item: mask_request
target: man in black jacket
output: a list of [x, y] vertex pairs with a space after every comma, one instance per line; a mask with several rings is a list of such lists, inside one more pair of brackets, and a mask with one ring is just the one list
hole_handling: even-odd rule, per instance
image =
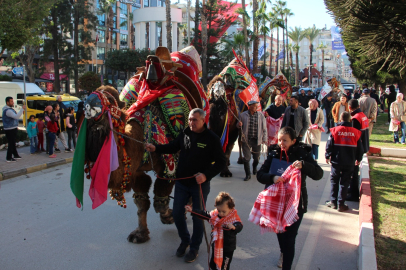
[[220, 172], [226, 165], [226, 159], [218, 136], [208, 129], [204, 121], [205, 117], [205, 113], [202, 109], [196, 108], [191, 111], [189, 115], [189, 127], [184, 130], [176, 139], [168, 144], [155, 146], [151, 144], [146, 144], [146, 150], [150, 152], [155, 152], [163, 154], [177, 153], [179, 151], [179, 160], [176, 172], [176, 178], [187, 178], [175, 182], [175, 187], [173, 209], [173, 215], [178, 234], [181, 239], [181, 243], [175, 254], [179, 257], [183, 257], [189, 244], [191, 248], [185, 258], [185, 262], [192, 262], [196, 259], [203, 235], [203, 221], [193, 216], [193, 233], [191, 238], [188, 230], [184, 215], [185, 211], [184, 207], [188, 202], [190, 197], [192, 197], [193, 205], [200, 206], [202, 198], [205, 205], [210, 189], [210, 180]]
[[308, 109], [308, 105], [309, 97], [306, 95], [305, 90], [302, 89], [300, 94], [298, 96], [299, 105], [306, 109], [307, 107]]
[[347, 196], [348, 186], [349, 186], [355, 165], [359, 165], [362, 159], [363, 153], [363, 149], [361, 141], [361, 131], [358, 130], [352, 127], [350, 112], [343, 112], [340, 117], [340, 122], [337, 127], [331, 129], [331, 134], [327, 142], [325, 155], [327, 164], [331, 163], [331, 172], [330, 176], [331, 186], [331, 200], [325, 203], [327, 206], [333, 209], [337, 209], [337, 201], [338, 203], [338, 211], [341, 212], [346, 211], [349, 209], [345, 202]]
[[386, 124], [389, 124], [391, 120], [390, 115], [390, 107], [392, 103], [396, 101], [396, 96], [397, 94], [394, 85], [390, 85], [389, 88], [390, 94], [386, 96], [388, 112], [388, 123]]
[[325, 98], [323, 102], [322, 109], [324, 108], [325, 110], [327, 121], [327, 125], [326, 123], [327, 129], [326, 134], [329, 134], [330, 132], [330, 128], [333, 128], [334, 126], [334, 120], [332, 114], [332, 109], [336, 101], [333, 99], [331, 94], [328, 94]]
[[272, 119], [277, 119], [281, 117], [284, 113], [286, 109], [285, 106], [281, 105], [283, 104], [283, 98], [281, 95], [277, 95], [273, 104], [272, 104], [264, 111], [266, 112], [265, 114], [266, 118], [268, 116], [274, 118]]

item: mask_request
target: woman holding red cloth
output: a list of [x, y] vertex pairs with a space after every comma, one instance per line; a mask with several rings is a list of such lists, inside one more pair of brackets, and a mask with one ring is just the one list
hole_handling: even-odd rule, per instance
[[290, 127], [283, 127], [278, 133], [278, 144], [270, 147], [270, 151], [266, 160], [257, 174], [257, 180], [261, 183], [266, 185], [266, 188], [272, 185], [285, 180], [280, 175], [284, 172], [279, 170], [274, 170], [284, 165], [290, 164], [294, 167], [301, 170], [301, 189], [299, 203], [297, 211], [299, 219], [290, 226], [286, 227], [286, 231], [282, 233], [277, 233], [277, 236], [281, 252], [278, 266], [284, 270], [290, 270], [292, 265], [295, 251], [295, 241], [298, 230], [304, 214], [307, 210], [307, 204], [308, 202], [306, 184], [306, 177], [308, 176], [314, 180], [320, 180], [323, 176], [323, 170], [313, 158], [311, 151], [311, 146], [297, 141], [295, 131]]

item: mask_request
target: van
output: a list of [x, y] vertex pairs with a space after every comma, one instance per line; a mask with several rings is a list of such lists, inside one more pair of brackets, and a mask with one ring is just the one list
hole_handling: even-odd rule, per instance
[[[34, 120], [36, 121], [39, 115], [39, 114], [43, 114], [45, 109], [48, 105], [52, 105], [56, 103], [57, 103], [57, 95], [33, 95], [31, 96], [27, 96], [26, 103], [27, 119], [31, 116], [29, 115], [34, 115], [36, 119]], [[60, 95], [62, 98], [62, 102], [66, 107], [66, 108], [70, 107], [74, 107], [75, 113], [78, 109], [78, 105], [81, 100], [78, 98], [74, 96], [72, 96], [68, 94], [64, 94]], [[23, 121], [25, 127], [25, 118]]]
[[[0, 82], [0, 108], [2, 108], [7, 105], [5, 101], [6, 97], [11, 96], [14, 100], [14, 109], [18, 112], [23, 104], [24, 96], [24, 83], [22, 82]], [[27, 96], [34, 95], [44, 95], [44, 94], [43, 90], [33, 83], [26, 83], [26, 94]], [[1, 119], [2, 115], [0, 115]], [[22, 116], [21, 119], [23, 118]]]

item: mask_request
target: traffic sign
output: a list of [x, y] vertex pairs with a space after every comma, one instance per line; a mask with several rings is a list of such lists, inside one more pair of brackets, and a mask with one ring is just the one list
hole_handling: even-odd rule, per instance
[[123, 87], [124, 85], [124, 80], [117, 80], [117, 87]]
[[12, 69], [12, 73], [14, 73], [16, 75], [23, 75], [24, 71], [24, 68], [22, 67], [16, 67]]

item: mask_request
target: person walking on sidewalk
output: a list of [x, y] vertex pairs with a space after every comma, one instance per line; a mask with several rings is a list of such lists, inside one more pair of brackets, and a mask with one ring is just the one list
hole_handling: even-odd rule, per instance
[[329, 134], [330, 132], [330, 128], [333, 128], [334, 126], [334, 119], [332, 115], [332, 108], [333, 108], [336, 101], [333, 99], [331, 94], [329, 92], [326, 97], [321, 108], [325, 110], [327, 121], [327, 129], [326, 134]]
[[393, 131], [394, 141], [395, 143], [399, 143], [399, 135], [398, 133], [400, 129], [402, 135], [401, 142], [403, 144], [405, 144], [405, 123], [404, 119], [406, 114], [406, 103], [403, 99], [403, 95], [402, 93], [398, 93], [396, 99], [397, 97], [396, 101], [391, 104], [390, 109], [390, 114], [391, 120], [389, 128], [389, 131]]
[[7, 105], [2, 108], [2, 115], [3, 127], [8, 143], [7, 153], [6, 160], [8, 162], [14, 162], [18, 159], [21, 159], [17, 151], [16, 146], [16, 141], [18, 129], [18, 121], [25, 109], [25, 105], [23, 105], [21, 110], [17, 113], [14, 109], [14, 101], [12, 97], [6, 97], [5, 101]]
[[[295, 92], [291, 97], [289, 101], [290, 105], [286, 108], [283, 120], [281, 125], [281, 129], [286, 126], [289, 126], [294, 129], [298, 140], [301, 141], [303, 138], [309, 126], [309, 120], [305, 109], [301, 106], [299, 106], [299, 101], [298, 96]], [[308, 105], [306, 103], [306, 108]]]
[[176, 257], [184, 257], [187, 248], [190, 244], [190, 249], [184, 260], [189, 263], [195, 261], [198, 255], [199, 248], [202, 241], [204, 226], [203, 221], [193, 216], [193, 233], [191, 238], [185, 218], [185, 206], [191, 197], [194, 206], [200, 206], [202, 201], [206, 205], [207, 197], [210, 191], [210, 181], [214, 177], [226, 166], [227, 161], [218, 136], [206, 127], [205, 120], [205, 113], [201, 108], [196, 108], [190, 111], [188, 121], [189, 125], [176, 139], [165, 145], [155, 145], [147, 143], [145, 147], [147, 151], [162, 154], [173, 154], [179, 152], [179, 159], [176, 174], [177, 178], [187, 178], [175, 181], [173, 209], [172, 213], [181, 243], [176, 252]]
[[74, 114], [74, 109], [73, 107], [69, 107], [66, 111], [66, 122], [68, 138], [68, 147], [71, 152], [73, 152], [71, 145], [71, 140], [73, 143], [73, 145], [76, 150], [76, 124]]
[[396, 96], [397, 96], [396, 92], [395, 87], [394, 85], [390, 85], [389, 88], [389, 94], [386, 95], [387, 106], [388, 110], [388, 122], [387, 124], [389, 125], [391, 121], [390, 110], [391, 104], [396, 101]]
[[49, 154], [49, 139], [48, 135], [49, 132], [47, 127], [48, 123], [49, 122], [51, 121], [52, 107], [50, 105], [46, 107], [44, 111], [45, 129], [45, 135], [46, 149], [46, 153]]
[[370, 91], [367, 87], [367, 84], [363, 84], [364, 89], [363, 90], [363, 95], [359, 100], [360, 110], [366, 115], [369, 120], [369, 137], [371, 137], [372, 132], [374, 123], [376, 122], [377, 110], [377, 104], [375, 100], [376, 99], [371, 98], [370, 95]]
[[50, 119], [51, 120], [47, 123], [48, 135], [49, 143], [48, 141], [49, 149], [49, 157], [51, 158], [55, 158], [56, 156], [56, 154], [54, 154], [54, 145], [56, 137], [56, 135], [59, 129], [58, 128], [57, 122], [55, 118], [55, 114], [51, 114]]
[[342, 95], [340, 98], [340, 101], [336, 102], [332, 110], [332, 114], [334, 119], [335, 126], [336, 125], [339, 123], [341, 114], [344, 112], [349, 112], [347, 100], [347, 96], [346, 95]]
[[257, 174], [257, 181], [265, 185], [265, 189], [272, 185], [284, 180], [281, 176], [284, 170], [280, 171], [281, 164], [291, 165], [301, 170], [301, 190], [297, 212], [299, 219], [295, 222], [286, 228], [286, 232], [276, 234], [281, 252], [278, 266], [284, 270], [290, 270], [292, 265], [295, 253], [295, 241], [303, 216], [307, 212], [308, 198], [306, 184], [307, 175], [314, 180], [320, 180], [323, 176], [323, 170], [312, 157], [310, 146], [298, 141], [296, 133], [291, 127], [285, 127], [278, 131], [278, 144], [275, 145]]
[[44, 116], [43, 114], [40, 114], [36, 123], [37, 123], [38, 131], [38, 149], [37, 147], [38, 152], [42, 151], [43, 152], [47, 151], [44, 148], [44, 137], [45, 125], [43, 120]]
[[35, 121], [35, 117], [34, 115], [30, 115], [29, 121], [30, 121], [27, 126], [27, 134], [30, 140], [30, 151], [31, 155], [32, 155], [36, 154], [38, 146], [38, 129], [37, 124]]
[[340, 121], [337, 126], [331, 130], [331, 134], [327, 142], [325, 156], [327, 165], [331, 163], [331, 169], [330, 178], [331, 184], [330, 201], [325, 202], [327, 206], [333, 209], [337, 209], [337, 202], [339, 212], [347, 211], [349, 209], [345, 202], [347, 196], [348, 186], [349, 186], [355, 165], [359, 165], [362, 159], [363, 153], [363, 149], [361, 141], [361, 131], [358, 130], [352, 127], [350, 112], [343, 112], [340, 117]]
[[305, 135], [304, 142], [310, 145], [311, 145], [312, 149], [313, 158], [317, 161], [318, 160], [318, 156], [319, 146], [321, 139], [321, 129], [324, 123], [324, 116], [323, 111], [319, 108], [318, 107], [318, 103], [316, 99], [311, 99], [309, 102], [309, 108], [306, 109], [306, 111], [310, 120], [310, 126]]
[[[349, 101], [349, 109], [351, 113], [352, 121], [352, 127], [356, 128], [357, 130], [361, 131], [361, 140], [363, 148], [363, 153], [367, 153], [369, 150], [369, 133], [368, 129], [369, 123], [368, 119], [363, 112], [359, 108], [359, 104], [357, 99], [353, 99]], [[349, 192], [346, 199], [348, 201], [359, 201], [359, 190], [358, 186], [359, 182], [359, 165], [355, 165], [354, 170], [351, 181], [349, 187]]]
[[58, 146], [58, 138], [60, 139], [65, 149], [65, 152], [70, 152], [70, 151], [66, 142], [64, 134], [60, 126], [60, 120], [61, 118], [63, 122], [64, 116], [60, 114], [60, 110], [59, 105], [60, 104], [56, 103], [52, 105], [53, 111], [54, 116], [55, 114], [55, 120], [57, 123], [58, 127], [58, 131], [56, 135], [55, 142], [55, 152], [60, 152], [60, 150]]
[[259, 163], [259, 159], [261, 151], [261, 144], [266, 144], [268, 136], [267, 135], [266, 119], [263, 113], [257, 111], [258, 107], [258, 102], [253, 100], [248, 102], [248, 110], [244, 112], [239, 115], [239, 122], [237, 123], [237, 127], [242, 129], [241, 135], [242, 137], [242, 149], [244, 160], [244, 168], [246, 175], [244, 181], [251, 179], [250, 164], [251, 154], [253, 158], [253, 174], [255, 175], [257, 172], [257, 167]]

